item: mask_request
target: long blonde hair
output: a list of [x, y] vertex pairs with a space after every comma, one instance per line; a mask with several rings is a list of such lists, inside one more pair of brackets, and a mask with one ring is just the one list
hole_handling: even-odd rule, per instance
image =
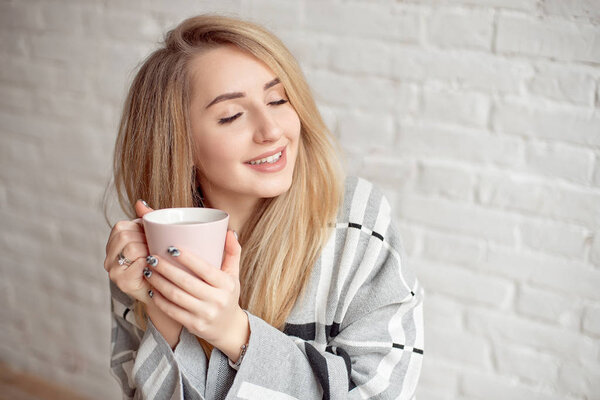
[[[192, 58], [205, 49], [228, 44], [236, 45], [264, 62], [280, 80], [301, 122], [301, 132], [291, 188], [275, 198], [262, 199], [238, 236], [242, 249], [240, 268], [240, 306], [280, 330], [284, 329], [286, 320], [308, 282], [313, 267], [331, 232], [329, 226], [335, 223], [338, 209], [342, 201], [344, 176], [339, 157], [342, 153], [336, 140], [324, 124], [299, 65], [280, 40], [260, 26], [233, 18], [214, 15], [199, 15], [185, 20], [166, 34], [163, 45], [148, 56], [134, 78], [124, 106], [114, 153], [114, 185], [121, 208], [131, 217], [135, 216], [133, 205], [137, 199], [144, 199], [154, 208], [199, 206], [196, 170], [193, 159], [189, 118], [190, 76], [188, 66]], [[145, 328], [145, 311], [143, 303], [137, 301], [135, 309], [137, 321]], [[213, 347], [200, 340], [208, 357]]]

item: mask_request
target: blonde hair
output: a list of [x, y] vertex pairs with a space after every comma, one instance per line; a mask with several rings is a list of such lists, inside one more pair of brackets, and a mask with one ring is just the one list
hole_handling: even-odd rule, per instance
[[[199, 15], [185, 20], [166, 34], [164, 44], [146, 59], [133, 80], [124, 107], [114, 154], [114, 184], [121, 208], [133, 218], [135, 214], [133, 206], [137, 199], [144, 199], [154, 208], [199, 206], [196, 170], [193, 159], [188, 107], [190, 99], [190, 72], [188, 68], [191, 59], [205, 49], [228, 44], [236, 45], [265, 63], [281, 81], [301, 123], [301, 129], [297, 158], [290, 190], [274, 198], [262, 199], [238, 236], [242, 249], [240, 268], [240, 306], [280, 330], [284, 329], [285, 321], [307, 284], [313, 267], [330, 234], [330, 226], [335, 225], [338, 209], [343, 199], [344, 172], [340, 164], [338, 144], [323, 122], [301, 70], [295, 59], [279, 39], [260, 26], [233, 18], [214, 15]], [[145, 328], [145, 311], [143, 303], [136, 302], [136, 320]], [[208, 357], [212, 348], [208, 343], [200, 340]]]

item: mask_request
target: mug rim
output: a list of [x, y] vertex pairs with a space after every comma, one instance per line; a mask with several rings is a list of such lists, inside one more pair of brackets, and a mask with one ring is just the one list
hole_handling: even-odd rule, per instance
[[[196, 207], [177, 207], [173, 208], [166, 208], [154, 210], [146, 214], [142, 217], [143, 221], [148, 223], [162, 225], [172, 225], [187, 226], [204, 225], [214, 223], [218, 223], [229, 217], [228, 213], [222, 210], [212, 208]], [[175, 219], [168, 220], [170, 221], [161, 220], [166, 215], [179, 214], [180, 217], [183, 213], [202, 214], [206, 215], [208, 212], [208, 220], [193, 222], [193, 216], [188, 217], [192, 222], [184, 224], [178, 224], [178, 222], [186, 221], [186, 217], [179, 220]]]

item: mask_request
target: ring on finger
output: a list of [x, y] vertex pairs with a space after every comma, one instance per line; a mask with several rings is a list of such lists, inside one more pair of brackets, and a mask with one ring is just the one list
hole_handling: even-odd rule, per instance
[[122, 250], [118, 255], [117, 260], [120, 266], [126, 265], [126, 267], [129, 267], [132, 263], [132, 261], [128, 259], [128, 258], [124, 256]]

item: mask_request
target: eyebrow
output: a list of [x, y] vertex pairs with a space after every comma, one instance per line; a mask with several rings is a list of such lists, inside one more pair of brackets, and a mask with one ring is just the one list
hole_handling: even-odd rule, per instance
[[[209, 103], [204, 109], [207, 109], [214, 104], [223, 101], [238, 98], [245, 97], [246, 94], [243, 92], [233, 92], [229, 93], [226, 93], [218, 96]], [[276, 78], [271, 81], [267, 82], [264, 86], [263, 90], [267, 91], [266, 90], [280, 83], [280, 78]]]

